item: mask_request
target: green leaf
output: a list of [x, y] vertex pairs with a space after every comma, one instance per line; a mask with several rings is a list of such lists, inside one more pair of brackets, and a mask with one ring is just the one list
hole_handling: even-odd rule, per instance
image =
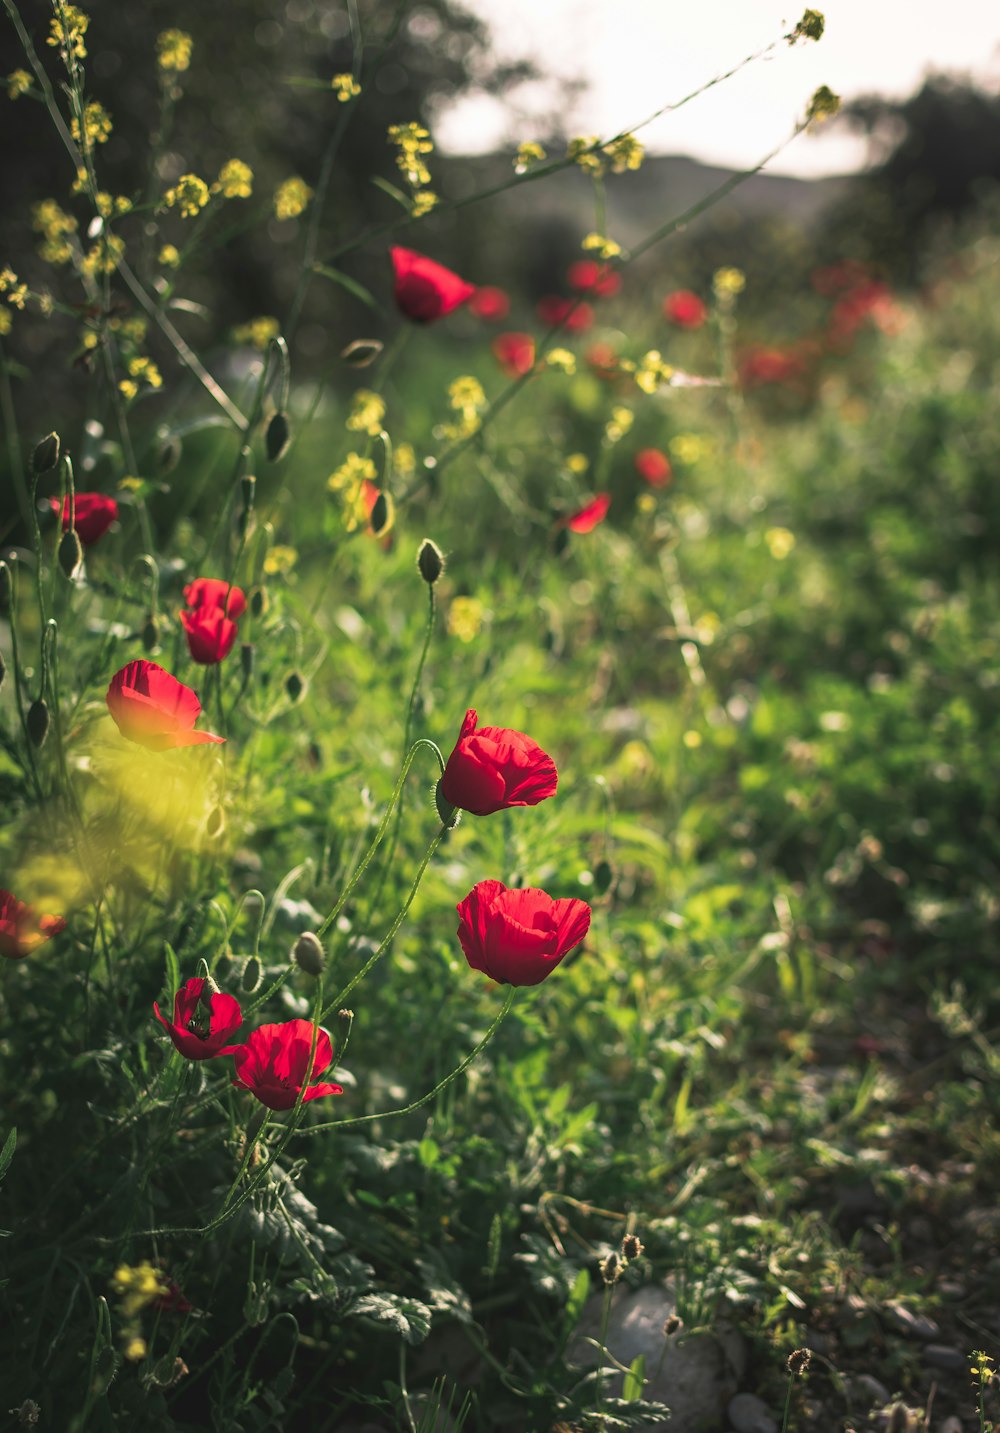
[[179, 963], [177, 955], [169, 942], [164, 942], [165, 954], [165, 986], [168, 997], [171, 1001], [180, 984]]
[[589, 1294], [591, 1285], [591, 1278], [588, 1270], [584, 1268], [578, 1272], [565, 1307], [564, 1325], [566, 1333], [570, 1332], [575, 1326], [581, 1314]]
[[0, 1153], [0, 1179], [2, 1179], [10, 1165], [12, 1160], [16, 1145], [16, 1127], [11, 1129]]
[[372, 183], [391, 198], [409, 213], [411, 202], [403, 191], [380, 176], [374, 176]]
[[640, 1399], [644, 1385], [645, 1355], [637, 1355], [633, 1360], [623, 1383], [622, 1396], [624, 1401], [631, 1402]]
[[381, 312], [383, 308], [366, 287], [339, 270], [323, 264], [316, 264], [313, 271], [329, 279], [345, 289], [362, 302], [377, 312]]
[[352, 1316], [371, 1319], [389, 1327], [408, 1344], [419, 1344], [428, 1334], [431, 1324], [431, 1311], [425, 1304], [413, 1299], [402, 1298], [391, 1295], [372, 1293], [364, 1296], [357, 1300], [350, 1310]]

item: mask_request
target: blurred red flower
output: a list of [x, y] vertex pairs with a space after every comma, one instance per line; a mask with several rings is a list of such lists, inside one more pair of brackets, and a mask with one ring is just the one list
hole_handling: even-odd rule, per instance
[[559, 519], [558, 526], [567, 528], [571, 531], [582, 534], [590, 532], [603, 521], [610, 507], [611, 497], [609, 493], [600, 493], [588, 504], [574, 513]]
[[389, 251], [394, 270], [394, 294], [397, 305], [404, 316], [417, 323], [425, 323], [440, 319], [471, 299], [476, 291], [475, 287], [444, 266], [417, 252], [395, 245]]
[[460, 919], [458, 936], [470, 967], [489, 976], [494, 981], [525, 987], [542, 982], [567, 954], [584, 940], [590, 927], [591, 907], [577, 898], [554, 899], [538, 888], [509, 889], [499, 880], [485, 880], [477, 883], [457, 908]]
[[668, 456], [657, 448], [647, 448], [637, 452], [633, 460], [636, 471], [646, 482], [655, 487], [668, 486], [672, 479], [672, 467]]
[[190, 607], [216, 609], [234, 621], [243, 616], [247, 609], [246, 596], [240, 588], [221, 579], [207, 578], [197, 578], [184, 587], [184, 602]]
[[751, 389], [756, 387], [791, 383], [803, 376], [805, 369], [805, 364], [801, 355], [792, 350], [758, 345], [747, 349], [741, 358], [738, 367], [738, 380], [743, 388]]
[[611, 345], [605, 342], [597, 342], [590, 345], [584, 356], [585, 361], [598, 378], [607, 379], [613, 379], [619, 376], [619, 355]]
[[530, 334], [519, 332], [507, 332], [497, 336], [493, 341], [491, 347], [494, 355], [502, 370], [509, 376], [513, 378], [524, 376], [532, 370], [535, 360], [535, 340]]
[[37, 915], [33, 907], [19, 900], [9, 891], [0, 889], [0, 956], [10, 959], [20, 959], [30, 954], [42, 944], [63, 931], [67, 926], [64, 918], [51, 915]]
[[567, 272], [567, 280], [571, 288], [579, 292], [588, 292], [597, 297], [612, 297], [620, 291], [622, 283], [621, 275], [608, 265], [591, 259], [580, 259], [571, 264]]
[[158, 751], [199, 744], [224, 742], [225, 738], [209, 733], [192, 730], [201, 712], [201, 705], [195, 692], [156, 664], [145, 660], [137, 660], [128, 664], [115, 674], [108, 688], [106, 699], [110, 714], [124, 737], [150, 749]]
[[[174, 1045], [181, 1055], [190, 1060], [203, 1060], [234, 1053], [237, 1046], [225, 1043], [236, 1033], [242, 1022], [240, 1005], [234, 996], [220, 992], [210, 995], [209, 1010], [199, 1006], [206, 984], [203, 977], [191, 977], [174, 995], [173, 1022], [168, 1022], [161, 1013], [157, 1001], [153, 1006], [155, 1016], [167, 1030]], [[200, 1021], [194, 1024], [196, 1015], [200, 1015]]]
[[[88, 547], [97, 542], [117, 519], [119, 514], [118, 505], [115, 499], [100, 493], [76, 492], [74, 502], [75, 529], [83, 546]], [[62, 502], [62, 530], [67, 531], [70, 525], [70, 506], [68, 495]], [[49, 503], [53, 511], [58, 513], [60, 509], [60, 498], [50, 496]]]
[[569, 332], [584, 332], [592, 326], [594, 316], [592, 307], [584, 302], [556, 295], [547, 295], [540, 299], [536, 306], [536, 311], [541, 321], [553, 327], [564, 327]]
[[707, 307], [700, 297], [690, 290], [677, 290], [667, 295], [663, 302], [663, 316], [670, 322], [679, 327], [693, 329], [702, 326], [707, 316]]
[[[233, 1054], [237, 1077], [234, 1084], [249, 1091], [262, 1103], [272, 1110], [287, 1110], [294, 1106], [304, 1083], [325, 1071], [332, 1062], [333, 1054], [330, 1036], [325, 1030], [319, 1029], [311, 1070], [307, 1070], [313, 1035], [313, 1023], [304, 1019], [294, 1019], [281, 1023], [263, 1025], [251, 1032], [245, 1044], [237, 1047]], [[334, 1083], [307, 1084], [303, 1097], [304, 1102], [330, 1095], [343, 1093], [342, 1087]]]
[[866, 265], [857, 260], [847, 259], [816, 269], [811, 276], [812, 285], [817, 292], [826, 297], [830, 297], [867, 281], [870, 277], [870, 271]]
[[556, 793], [558, 776], [554, 761], [533, 739], [516, 730], [489, 726], [477, 728], [477, 711], [469, 708], [465, 715], [458, 740], [448, 760], [439, 784], [441, 795], [450, 806], [479, 816], [516, 806], [533, 806]]
[[493, 286], [482, 286], [475, 289], [469, 301], [469, 310], [478, 317], [487, 321], [499, 322], [506, 318], [510, 310], [510, 300], [508, 295], [503, 289]]

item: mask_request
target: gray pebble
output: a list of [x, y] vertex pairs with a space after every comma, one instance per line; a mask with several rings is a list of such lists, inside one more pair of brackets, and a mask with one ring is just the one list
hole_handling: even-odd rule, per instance
[[967, 1357], [959, 1349], [949, 1346], [928, 1343], [925, 1348], [923, 1354], [925, 1362], [934, 1367], [949, 1371], [960, 1372], [967, 1366]]
[[887, 1387], [875, 1377], [869, 1374], [860, 1374], [847, 1380], [849, 1390], [852, 1400], [867, 1407], [873, 1406], [884, 1407], [890, 1401], [890, 1393]]
[[915, 1314], [900, 1303], [890, 1303], [885, 1306], [883, 1311], [889, 1323], [905, 1337], [924, 1342], [932, 1342], [941, 1331], [935, 1321], [926, 1315]]
[[753, 1394], [739, 1393], [731, 1400], [727, 1409], [727, 1415], [735, 1433], [779, 1433], [778, 1425], [764, 1402]]

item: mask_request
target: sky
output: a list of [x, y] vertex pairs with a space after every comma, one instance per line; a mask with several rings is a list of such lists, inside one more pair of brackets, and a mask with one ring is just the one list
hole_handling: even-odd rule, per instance
[[[902, 98], [915, 90], [929, 71], [943, 69], [968, 75], [994, 88], [1000, 86], [1000, 4], [993, 0], [812, 0], [826, 17], [826, 33], [820, 42], [779, 43], [770, 56], [747, 66], [740, 74], [639, 131], [652, 153], [688, 154], [709, 163], [741, 168], [755, 163], [789, 135], [813, 91], [823, 83], [845, 98], [875, 92]], [[588, 86], [564, 122], [568, 133], [609, 135], [632, 126], [668, 103], [672, 103], [789, 31], [805, 7], [771, 0], [468, 0], [465, 6], [489, 22], [499, 58], [531, 58], [544, 73], [583, 78]], [[523, 86], [500, 101], [482, 95], [462, 99], [438, 116], [434, 136], [442, 148], [457, 153], [484, 152], [533, 137], [538, 117], [552, 108], [552, 89], [546, 85]], [[829, 124], [795, 139], [769, 166], [769, 171], [806, 177], [849, 172], [865, 163], [866, 145], [841, 126]]]

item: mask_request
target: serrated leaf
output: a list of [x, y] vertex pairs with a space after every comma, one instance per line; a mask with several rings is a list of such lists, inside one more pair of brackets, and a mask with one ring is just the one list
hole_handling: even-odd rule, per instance
[[416, 1300], [385, 1294], [372, 1294], [361, 1296], [350, 1309], [351, 1316], [371, 1319], [390, 1328], [408, 1344], [413, 1345], [421, 1343], [430, 1331], [432, 1315], [430, 1308]]

